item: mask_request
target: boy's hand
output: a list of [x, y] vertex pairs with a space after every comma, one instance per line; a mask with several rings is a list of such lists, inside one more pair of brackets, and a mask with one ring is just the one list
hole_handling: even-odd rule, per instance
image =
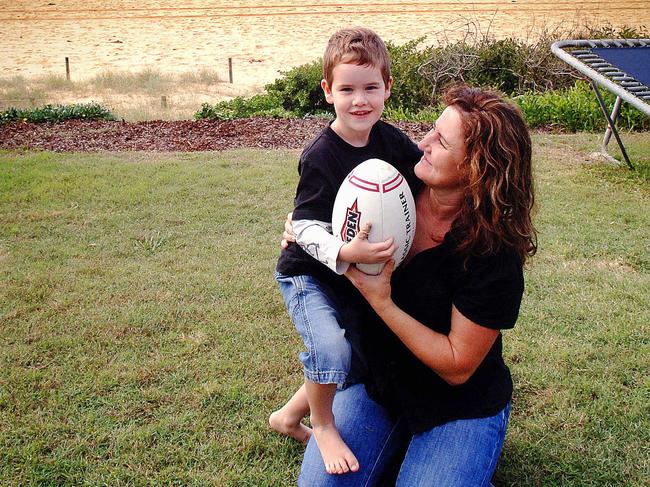
[[338, 257], [340, 261], [351, 263], [373, 264], [386, 262], [392, 257], [397, 248], [392, 237], [382, 242], [374, 243], [368, 242], [367, 238], [371, 227], [371, 223], [366, 223], [353, 240], [343, 245], [339, 251]]

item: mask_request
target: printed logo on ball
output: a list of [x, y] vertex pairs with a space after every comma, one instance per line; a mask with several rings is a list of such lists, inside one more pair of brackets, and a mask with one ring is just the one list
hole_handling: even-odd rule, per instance
[[357, 199], [355, 199], [354, 204], [346, 209], [346, 214], [340, 234], [342, 240], [347, 243], [354, 239], [360, 229], [360, 221], [361, 213], [358, 209], [357, 204]]

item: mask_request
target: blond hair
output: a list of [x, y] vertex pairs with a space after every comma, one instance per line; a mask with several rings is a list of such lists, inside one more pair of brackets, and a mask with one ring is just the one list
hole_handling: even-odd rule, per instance
[[352, 64], [376, 67], [380, 70], [384, 83], [388, 84], [390, 77], [390, 59], [385, 43], [373, 30], [363, 27], [354, 27], [339, 30], [330, 37], [323, 58], [323, 77], [331, 88], [333, 80], [333, 69], [340, 64]]

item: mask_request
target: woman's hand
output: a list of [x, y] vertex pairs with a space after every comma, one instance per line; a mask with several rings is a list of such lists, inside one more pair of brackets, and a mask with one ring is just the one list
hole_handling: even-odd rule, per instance
[[284, 231], [282, 237], [281, 243], [281, 247], [286, 249], [291, 242], [295, 242], [295, 234], [293, 233], [292, 218], [292, 212], [288, 212], [284, 225]]
[[352, 265], [348, 269], [345, 275], [360, 292], [377, 313], [381, 316], [383, 311], [388, 307], [393, 305], [391, 297], [391, 277], [395, 267], [395, 261], [391, 258], [386, 264], [380, 274], [376, 276], [369, 275], [362, 272]]

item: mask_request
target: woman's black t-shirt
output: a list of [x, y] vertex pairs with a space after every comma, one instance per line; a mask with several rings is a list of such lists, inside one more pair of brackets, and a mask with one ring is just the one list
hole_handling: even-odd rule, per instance
[[[403, 417], [413, 433], [422, 432], [452, 420], [486, 417], [494, 415], [504, 408], [511, 397], [513, 387], [510, 373], [502, 358], [502, 339], [500, 333], [482, 363], [466, 383], [454, 386], [448, 384], [410, 352], [385, 324], [374, 313], [372, 318], [364, 324], [360, 334], [363, 338], [362, 358], [365, 363], [367, 376], [365, 380], [370, 395], [384, 405], [396, 417]], [[465, 257], [454, 252], [454, 239], [450, 231], [440, 245], [417, 254], [404, 266], [395, 271], [392, 282], [393, 298], [397, 305], [420, 322], [439, 333], [448, 334], [451, 326], [451, 310], [453, 305], [467, 318], [479, 325], [494, 329], [513, 328], [517, 318], [524, 287], [522, 262], [512, 249], [505, 249], [495, 255], [479, 257], [473, 256]]]

